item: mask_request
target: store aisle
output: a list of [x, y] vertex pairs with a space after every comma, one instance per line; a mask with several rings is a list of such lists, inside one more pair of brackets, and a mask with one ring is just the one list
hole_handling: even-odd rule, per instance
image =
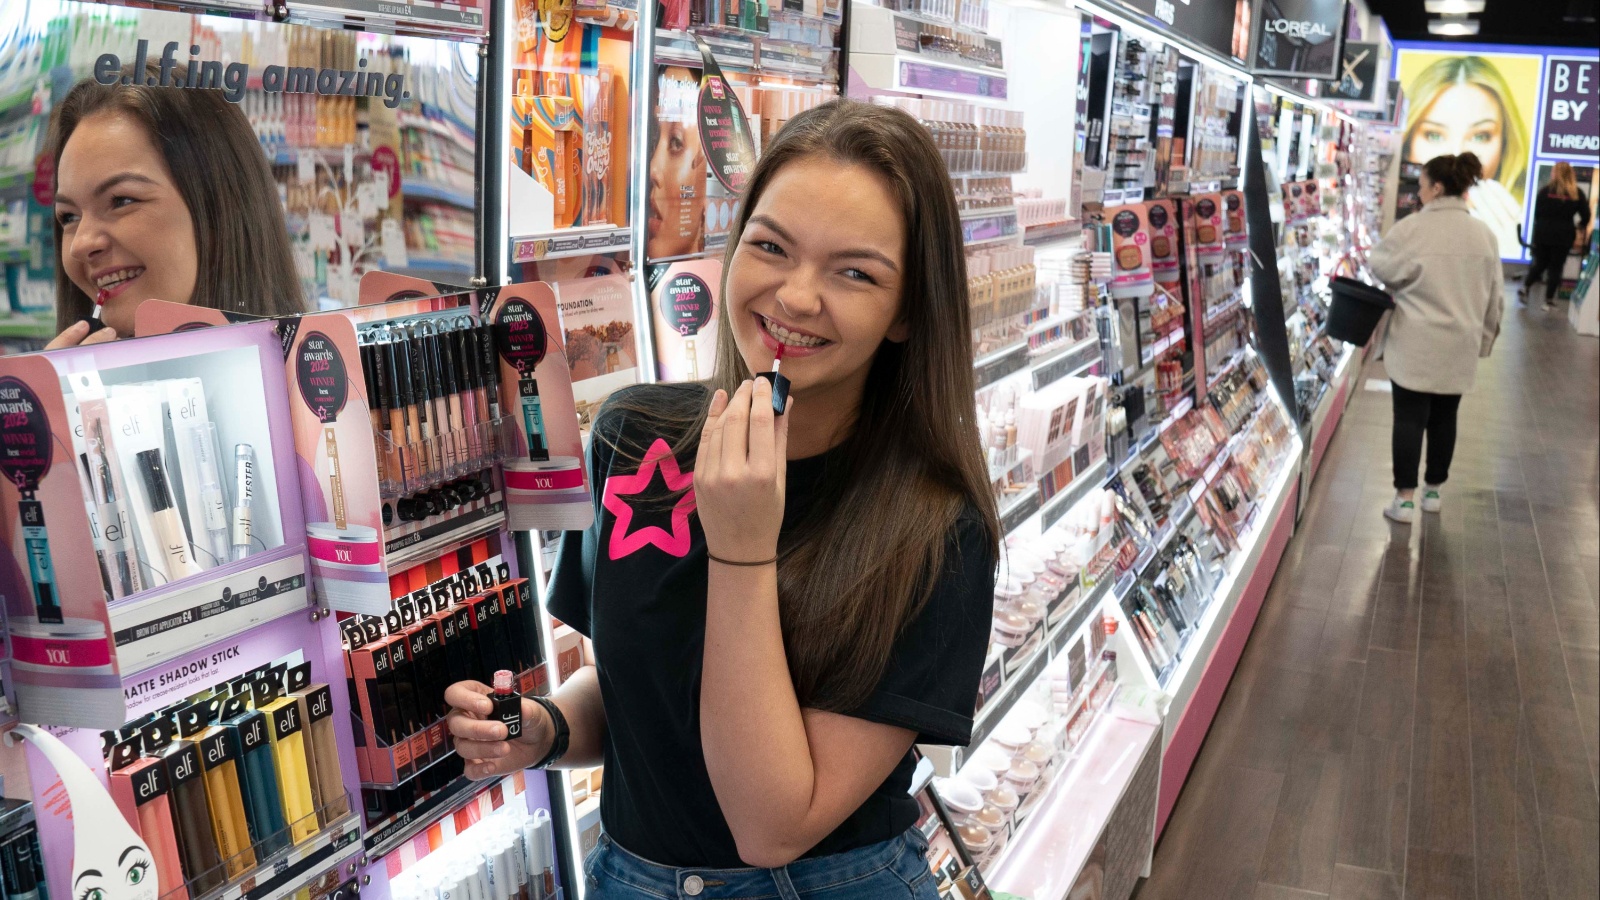
[[[1481, 366], [1477, 390], [1463, 402], [1457, 458], [1442, 517], [1426, 516], [1417, 527], [1392, 526], [1379, 512], [1392, 495], [1389, 451], [1390, 395], [1357, 389], [1213, 727], [1156, 852], [1152, 875], [1135, 895], [1140, 900], [1421, 900], [1571, 900], [1600, 896], [1600, 803], [1597, 799], [1600, 717], [1600, 470], [1600, 343], [1573, 335], [1561, 315], [1511, 306], [1496, 354]], [[1381, 364], [1369, 366], [1363, 378], [1383, 378]]]

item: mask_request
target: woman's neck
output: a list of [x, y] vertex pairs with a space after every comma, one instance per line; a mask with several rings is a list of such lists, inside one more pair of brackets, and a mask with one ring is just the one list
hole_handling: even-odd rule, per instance
[[807, 391], [803, 397], [792, 394], [787, 451], [787, 458], [791, 460], [808, 458], [820, 455], [843, 443], [851, 432], [860, 408], [865, 385], [864, 373], [860, 383], [832, 385]]

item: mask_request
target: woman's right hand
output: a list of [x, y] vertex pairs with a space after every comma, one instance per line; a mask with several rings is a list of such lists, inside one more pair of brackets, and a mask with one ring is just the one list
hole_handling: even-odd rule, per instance
[[44, 350], [54, 350], [108, 342], [116, 340], [118, 336], [114, 328], [107, 326], [91, 335], [89, 333], [89, 324], [87, 320], [80, 320], [61, 332], [45, 346]]
[[506, 725], [488, 718], [493, 713], [492, 688], [480, 682], [464, 681], [449, 685], [444, 697], [451, 710], [446, 721], [458, 755], [464, 760], [464, 775], [474, 780], [503, 776], [532, 766], [548, 754], [554, 740], [554, 729], [548, 715], [542, 706], [530, 700], [522, 699], [522, 735], [514, 740], [508, 740]]

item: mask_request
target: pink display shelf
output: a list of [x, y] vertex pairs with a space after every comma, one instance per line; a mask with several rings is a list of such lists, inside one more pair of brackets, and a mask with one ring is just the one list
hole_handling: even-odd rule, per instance
[[1065, 898], [1099, 842], [1108, 822], [1121, 803], [1151, 743], [1160, 738], [1161, 726], [1117, 717], [1112, 706], [1093, 727], [1075, 759], [1069, 762], [1029, 820], [1021, 827], [986, 878], [990, 886], [1020, 896], [1039, 898]]

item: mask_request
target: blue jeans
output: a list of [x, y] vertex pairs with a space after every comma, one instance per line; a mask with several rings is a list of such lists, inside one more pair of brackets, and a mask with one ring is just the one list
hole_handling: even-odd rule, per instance
[[839, 900], [939, 900], [926, 854], [927, 844], [920, 832], [913, 828], [897, 838], [839, 854], [800, 860], [777, 869], [745, 868], [732, 869], [676, 868], [649, 862], [623, 849], [605, 834], [585, 861], [588, 900]]

